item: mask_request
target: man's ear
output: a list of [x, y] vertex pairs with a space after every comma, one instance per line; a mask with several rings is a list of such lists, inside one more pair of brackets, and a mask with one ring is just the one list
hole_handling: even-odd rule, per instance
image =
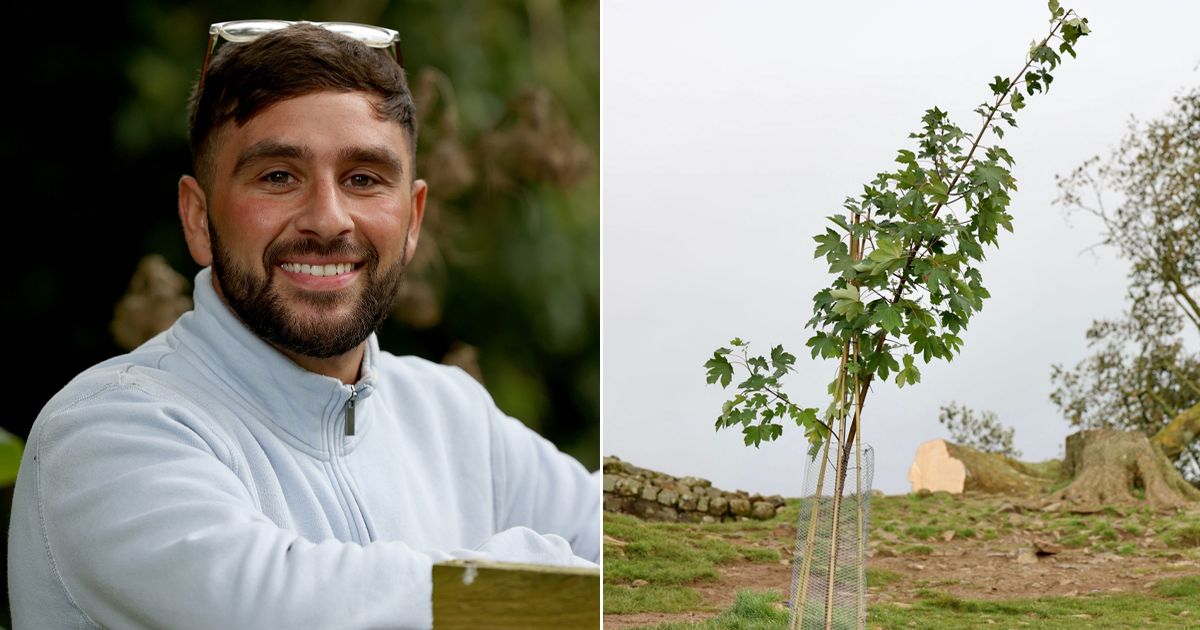
[[412, 184], [410, 221], [407, 234], [409, 244], [405, 261], [406, 265], [414, 257], [424, 213], [428, 188], [426, 182], [421, 179], [415, 179]]
[[212, 253], [210, 236], [208, 228], [208, 210], [205, 192], [199, 182], [191, 175], [185, 175], [179, 180], [178, 191], [178, 210], [188, 248], [195, 262], [202, 266], [209, 266], [212, 262]]

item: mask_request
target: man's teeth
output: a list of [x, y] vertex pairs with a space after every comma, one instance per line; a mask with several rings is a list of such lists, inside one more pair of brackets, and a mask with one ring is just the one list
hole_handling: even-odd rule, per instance
[[355, 269], [355, 264], [349, 263], [336, 264], [316, 265], [292, 263], [283, 263], [280, 267], [286, 271], [305, 274], [319, 277], [340, 275], [351, 271]]

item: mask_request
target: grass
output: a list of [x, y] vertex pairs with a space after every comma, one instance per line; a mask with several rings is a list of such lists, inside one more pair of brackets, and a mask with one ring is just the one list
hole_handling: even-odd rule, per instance
[[872, 587], [879, 587], [894, 583], [903, 579], [901, 574], [885, 569], [873, 568], [869, 566], [866, 570], [867, 576], [867, 584]]
[[718, 537], [701, 535], [691, 536], [680, 536], [681, 530], [676, 523], [649, 523], [628, 515], [604, 513], [604, 526], [607, 536], [627, 542], [623, 545], [606, 543], [604, 575], [607, 583], [627, 583], [637, 579], [643, 579], [657, 585], [677, 585], [704, 579], [716, 579], [716, 564], [729, 562], [741, 557], [738, 547]]
[[743, 557], [752, 562], [775, 562], [780, 560], [780, 555], [778, 551], [773, 549], [743, 547], [738, 550]]
[[905, 533], [907, 536], [916, 540], [924, 541], [933, 538], [939, 534], [939, 531], [936, 527], [927, 525], [916, 525], [906, 528]]
[[773, 592], [764, 592], [742, 591], [737, 594], [734, 605], [717, 616], [697, 624], [684, 622], [664, 623], [647, 627], [655, 630], [773, 630], [786, 628], [789, 613], [781, 604], [781, 595]]
[[[872, 629], [971, 630], [982, 627], [1056, 629], [1186, 628], [1200, 625], [1200, 575], [1159, 581], [1151, 594], [1129, 594], [993, 601], [966, 600], [932, 589], [918, 589], [916, 601], [909, 605], [884, 604], [869, 606], [868, 627]], [[781, 607], [778, 593], [739, 592], [734, 606], [701, 623], [677, 622], [648, 626], [646, 630], [781, 630], [787, 626], [788, 612]]]
[[[778, 549], [759, 546], [780, 523], [793, 521], [798, 515], [798, 502], [793, 502], [773, 519], [766, 521], [749, 521], [704, 524], [649, 522], [624, 514], [605, 513], [604, 613], [617, 614], [644, 612], [676, 612], [699, 609], [702, 605], [700, 595], [686, 585], [696, 582], [716, 579], [719, 565], [740, 561], [763, 563], [779, 562], [781, 557]], [[634, 586], [634, 580], [645, 580], [645, 584]]]
[[[930, 494], [872, 498], [870, 518], [872, 531], [889, 535], [875, 538], [872, 546], [924, 564], [923, 556], [937, 556], [968, 539], [985, 551], [1005, 550], [1032, 534], [1071, 549], [1087, 549], [1086, 553], [1163, 559], [1153, 567], [1130, 568], [1132, 573], [1143, 574], [1146, 585], [1166, 571], [1179, 576], [1130, 593], [1089, 593], [1070, 598], [1015, 599], [998, 601], [961, 599], [945, 591], [955, 587], [948, 580], [919, 580], [905, 573], [867, 566], [868, 583], [874, 592], [902, 602], [887, 604], [871, 601], [869, 629], [932, 628], [1187, 628], [1200, 629], [1200, 582], [1193, 565], [1178, 560], [1200, 560], [1200, 515], [1122, 506], [1083, 515], [1025, 507], [1016, 499], [983, 495], [957, 497], [943, 493]], [[779, 563], [781, 548], [795, 544], [794, 532], [781, 536], [781, 525], [795, 526], [800, 504], [793, 498], [774, 520], [699, 524], [646, 522], [625, 515], [605, 515], [605, 613], [702, 611], [714, 614], [688, 586], [714, 578], [722, 564], [737, 562]], [[736, 605], [702, 624], [662, 624], [655, 630], [750, 628], [784, 628], [788, 617], [777, 594], [740, 593]], [[633, 580], [647, 580], [647, 584], [633, 588]], [[955, 533], [951, 541], [943, 540], [947, 531]]]
[[918, 592], [919, 599], [910, 606], [890, 604], [875, 605], [869, 608], [869, 627], [887, 629], [911, 628], [937, 630], [973, 629], [992, 626], [1000, 628], [1026, 627], [1039, 629], [1078, 628], [1114, 629], [1123, 628], [1182, 628], [1200, 624], [1200, 577], [1160, 581], [1154, 590], [1157, 596], [1127, 593], [1110, 595], [994, 601], [966, 600], [927, 588]]
[[1155, 591], [1162, 596], [1175, 598], [1182, 597], [1191, 597], [1195, 601], [1200, 601], [1200, 576], [1187, 576], [1189, 577], [1175, 578], [1161, 580], [1155, 584]]
[[1192, 522], [1182, 524], [1172, 528], [1164, 533], [1161, 538], [1169, 547], [1176, 548], [1200, 547], [1200, 522]]
[[659, 612], [679, 612], [697, 609], [701, 604], [700, 594], [686, 587], [674, 586], [645, 585], [635, 588], [628, 586], [612, 584], [604, 584], [604, 614], [622, 614], [652, 611]]

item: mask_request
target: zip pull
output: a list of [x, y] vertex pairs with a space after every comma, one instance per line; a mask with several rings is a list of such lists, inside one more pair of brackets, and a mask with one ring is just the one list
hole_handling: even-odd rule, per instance
[[345, 415], [346, 419], [345, 426], [345, 435], [350, 436], [355, 435], [355, 417], [354, 413], [356, 400], [358, 393], [358, 388], [352, 388], [351, 395], [345, 405]]

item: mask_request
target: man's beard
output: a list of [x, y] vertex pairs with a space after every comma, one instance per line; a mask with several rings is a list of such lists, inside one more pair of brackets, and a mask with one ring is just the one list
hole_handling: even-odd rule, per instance
[[[389, 269], [379, 270], [379, 254], [370, 244], [358, 244], [344, 237], [328, 242], [312, 239], [272, 243], [263, 254], [264, 275], [261, 280], [249, 270], [238, 265], [220, 240], [210, 219], [209, 228], [213, 258], [212, 268], [226, 301], [238, 317], [258, 336], [278, 348], [306, 357], [329, 358], [349, 352], [368, 338], [386, 318], [397, 293], [403, 276], [408, 245], [407, 233], [400, 258]], [[287, 258], [301, 255], [336, 256], [361, 260], [360, 267], [365, 276], [365, 285], [357, 298], [334, 292], [295, 292], [293, 299], [318, 308], [325, 307], [330, 310], [348, 300], [358, 300], [350, 314], [336, 322], [322, 317], [308, 318], [288, 310], [287, 302], [273, 282], [274, 270]]]

